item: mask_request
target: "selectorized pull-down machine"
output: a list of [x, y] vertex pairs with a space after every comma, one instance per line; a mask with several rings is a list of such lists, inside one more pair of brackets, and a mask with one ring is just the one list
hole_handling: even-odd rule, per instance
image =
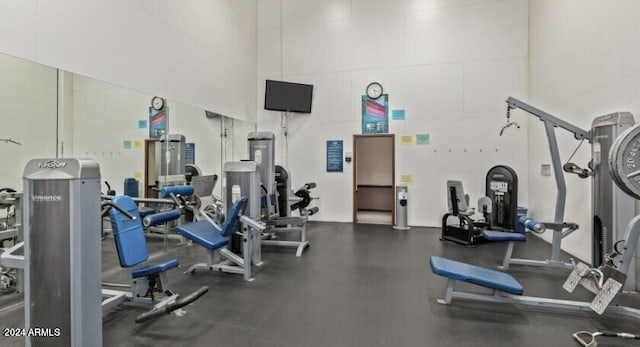
[[[563, 171], [575, 174], [582, 178], [592, 177], [592, 213], [593, 217], [592, 244], [593, 265], [598, 266], [604, 261], [604, 254], [613, 252], [613, 244], [624, 237], [622, 232], [623, 226], [628, 224], [634, 216], [634, 199], [613, 183], [615, 178], [610, 173], [607, 163], [615, 139], [624, 131], [634, 124], [633, 114], [626, 112], [618, 112], [604, 115], [595, 118], [589, 131], [583, 129], [513, 97], [506, 99], [507, 107], [507, 124], [500, 132], [501, 136], [505, 129], [518, 124], [510, 121], [510, 110], [520, 109], [538, 118], [544, 123], [551, 159], [553, 172], [557, 189], [554, 218], [553, 222], [543, 223], [546, 228], [553, 230], [551, 258], [544, 260], [518, 259], [512, 258], [513, 242], [509, 245], [502, 266], [507, 269], [511, 264], [537, 266], [543, 266], [572, 269], [572, 264], [561, 260], [560, 256], [562, 240], [578, 229], [578, 225], [565, 221], [565, 208], [567, 195], [565, 178]], [[564, 129], [581, 142], [586, 141], [591, 144], [592, 158], [587, 169], [572, 163], [562, 164], [555, 129], [558, 127]], [[635, 274], [631, 274], [626, 289], [634, 289], [630, 287], [635, 285]]]

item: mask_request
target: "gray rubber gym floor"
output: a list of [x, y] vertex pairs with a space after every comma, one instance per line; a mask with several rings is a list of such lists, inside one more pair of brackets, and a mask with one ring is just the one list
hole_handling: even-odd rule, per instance
[[[593, 314], [527, 309], [510, 305], [458, 302], [448, 306], [435, 303], [444, 292], [447, 280], [431, 273], [428, 263], [429, 255], [439, 255], [492, 268], [500, 263], [506, 244], [484, 244], [476, 248], [468, 248], [452, 243], [439, 241], [439, 228], [415, 228], [405, 232], [394, 230], [390, 226], [332, 223], [310, 223], [308, 233], [312, 246], [300, 259], [290, 252], [265, 250], [262, 258], [268, 263], [256, 273], [254, 282], [243, 282], [238, 276], [206, 273], [187, 275], [181, 272], [190, 264], [204, 259], [204, 250], [196, 246], [170, 246], [169, 252], [160, 252], [158, 259], [177, 257], [183, 267], [170, 272], [171, 288], [185, 295], [203, 285], [209, 285], [209, 293], [188, 308], [183, 317], [168, 316], [143, 324], [134, 324], [134, 317], [145, 310], [132, 306], [121, 306], [104, 317], [103, 340], [105, 346], [449, 346], [576, 346], [570, 335], [575, 331], [605, 329], [640, 333], [640, 325], [630, 320], [610, 317], [600, 318]], [[561, 288], [568, 271], [518, 267], [510, 272], [524, 285], [526, 295], [573, 299], [589, 299], [588, 293], [567, 294]], [[103, 241], [103, 277], [106, 282], [126, 282], [126, 272], [119, 269], [112, 238]], [[545, 258], [551, 246], [531, 236], [527, 243], [516, 246], [514, 254], [520, 257]], [[0, 327], [23, 327], [23, 307], [15, 304], [13, 309], [0, 309]], [[640, 346], [633, 341], [622, 341], [602, 338], [599, 346]], [[23, 346], [23, 339], [0, 337], [1, 346]], [[159, 252], [164, 247], [160, 241], [150, 242], [152, 251]], [[640, 297], [631, 297], [626, 304], [640, 308]]]

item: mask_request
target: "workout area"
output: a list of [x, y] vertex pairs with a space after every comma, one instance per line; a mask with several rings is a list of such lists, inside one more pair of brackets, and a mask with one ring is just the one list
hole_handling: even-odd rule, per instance
[[332, 0], [70, 1], [0, 1], [0, 333], [0, 346], [191, 346], [584, 346], [640, 346], [640, 58], [640, 31], [637, 24], [640, 1], [526, 0]]

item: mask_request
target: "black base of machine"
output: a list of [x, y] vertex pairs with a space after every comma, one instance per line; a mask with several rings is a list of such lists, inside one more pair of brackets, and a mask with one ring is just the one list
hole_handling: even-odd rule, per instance
[[[442, 229], [441, 240], [446, 240], [469, 246], [477, 245], [479, 243], [483, 240], [482, 235], [482, 229], [489, 226], [485, 223], [479, 223], [475, 222], [468, 217], [463, 215], [455, 215], [448, 213], [444, 215], [442, 223]], [[458, 225], [448, 225], [447, 221], [450, 217], [456, 217], [459, 221]]]

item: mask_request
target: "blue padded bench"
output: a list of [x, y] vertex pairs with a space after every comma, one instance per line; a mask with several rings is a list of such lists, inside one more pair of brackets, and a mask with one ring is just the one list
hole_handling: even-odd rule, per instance
[[505, 232], [489, 230], [482, 230], [483, 237], [487, 240], [492, 241], [510, 241], [523, 242], [527, 240], [525, 233]]
[[[435, 274], [448, 278], [448, 283], [444, 298], [437, 301], [441, 304], [451, 304], [453, 299], [460, 300], [490, 303], [487, 309], [493, 312], [495, 304], [499, 303], [528, 306], [538, 309], [543, 308], [556, 310], [587, 311], [595, 310], [594, 305], [603, 304], [598, 296], [592, 301], [578, 301], [540, 297], [524, 296], [522, 285], [509, 274], [435, 256], [431, 256], [430, 261], [432, 270]], [[612, 305], [606, 308], [607, 312], [637, 319], [640, 315], [640, 310], [634, 308]], [[492, 289], [492, 293], [467, 292], [454, 289], [456, 281], [461, 281]]]
[[435, 274], [454, 280], [466, 282], [474, 284], [495, 290], [516, 295], [522, 295], [524, 291], [523, 286], [513, 277], [506, 273], [473, 265], [447, 259], [435, 256], [430, 256], [430, 263], [432, 270]]

